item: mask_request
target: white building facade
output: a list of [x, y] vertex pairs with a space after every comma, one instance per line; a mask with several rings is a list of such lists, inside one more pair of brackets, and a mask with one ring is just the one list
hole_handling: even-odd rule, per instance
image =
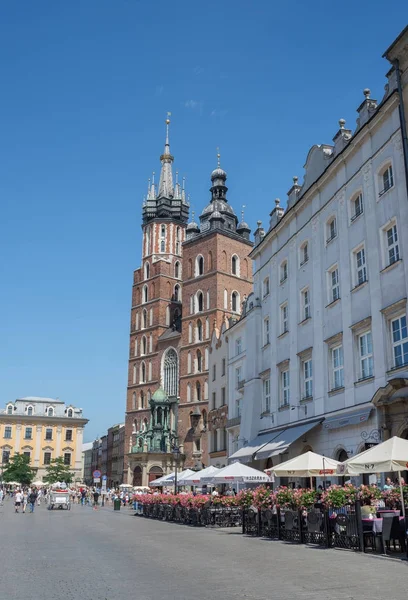
[[[408, 344], [407, 321], [408, 243], [408, 201], [396, 70], [392, 68], [388, 76], [389, 80], [383, 100], [379, 104], [364, 90], [365, 99], [358, 109], [357, 129], [352, 133], [341, 119], [332, 145], [313, 146], [307, 157], [303, 185], [296, 178], [289, 192], [286, 212], [276, 203], [267, 233], [259, 226], [255, 236], [256, 245], [252, 253], [254, 264], [254, 295], [248, 298], [245, 315], [229, 332], [230, 350], [237, 335], [244, 339], [245, 366], [238, 449], [231, 447], [230, 461], [241, 460], [259, 468], [268, 468], [310, 449], [341, 461], [392, 435], [408, 436]], [[229, 356], [230, 376], [238, 362]], [[231, 390], [229, 395], [231, 411], [236, 393]]]

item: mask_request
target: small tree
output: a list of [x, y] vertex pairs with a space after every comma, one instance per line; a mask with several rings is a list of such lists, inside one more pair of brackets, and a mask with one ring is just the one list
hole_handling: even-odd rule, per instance
[[45, 483], [53, 484], [57, 482], [64, 482], [68, 484], [72, 482], [74, 475], [70, 470], [69, 466], [64, 464], [64, 459], [61, 457], [51, 460], [50, 465], [46, 469], [47, 472], [45, 477], [43, 478]]
[[10, 458], [8, 463], [3, 472], [3, 479], [6, 483], [13, 481], [25, 486], [30, 485], [36, 472], [30, 467], [30, 457], [23, 454], [16, 453], [15, 455]]

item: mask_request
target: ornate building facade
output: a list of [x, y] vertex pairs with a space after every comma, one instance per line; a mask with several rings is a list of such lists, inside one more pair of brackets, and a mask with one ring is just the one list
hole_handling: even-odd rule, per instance
[[[188, 224], [189, 208], [183, 183], [179, 184], [177, 172], [174, 182], [169, 139], [169, 120], [167, 120], [165, 148], [161, 158], [161, 172], [158, 186], [150, 179], [142, 211], [143, 223], [142, 265], [134, 273], [132, 297], [129, 364], [125, 435], [126, 460], [125, 469], [128, 482], [142, 485], [169, 471], [172, 465], [171, 451], [178, 446], [185, 466], [200, 468], [208, 465], [207, 429], [208, 409], [208, 364], [212, 330], [229, 317], [239, 315], [242, 303], [251, 290], [252, 280], [251, 262], [248, 256], [252, 248], [249, 226], [242, 219], [240, 223], [227, 198], [226, 173], [218, 166], [211, 175], [211, 199], [199, 218], [199, 224], [193, 220]], [[158, 430], [159, 407], [161, 422]]]

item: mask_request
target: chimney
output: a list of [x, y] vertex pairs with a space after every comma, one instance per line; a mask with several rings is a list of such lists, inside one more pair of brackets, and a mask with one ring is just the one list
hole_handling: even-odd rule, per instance
[[265, 232], [263, 228], [262, 227], [262, 221], [257, 221], [257, 228], [255, 232], [254, 231], [255, 245], [257, 245], [262, 241], [265, 236]]
[[288, 198], [287, 205], [287, 209], [291, 208], [297, 201], [300, 193], [301, 187], [298, 183], [298, 177], [294, 175], [293, 180], [293, 184], [289, 191], [287, 192]]
[[339, 119], [339, 129], [333, 139], [334, 144], [334, 148], [333, 152], [335, 156], [340, 153], [350, 140], [352, 136], [352, 131], [348, 129], [345, 129], [345, 125], [346, 121], [343, 119]]
[[357, 123], [357, 129], [361, 128], [369, 119], [376, 110], [377, 108], [377, 101], [369, 97], [371, 93], [369, 88], [365, 88], [363, 92], [365, 98], [364, 100], [357, 109], [358, 114]]
[[270, 214], [270, 229], [272, 229], [278, 222], [282, 217], [285, 211], [284, 210], [280, 205], [280, 199], [278, 198], [276, 199], [275, 200], [275, 207]]

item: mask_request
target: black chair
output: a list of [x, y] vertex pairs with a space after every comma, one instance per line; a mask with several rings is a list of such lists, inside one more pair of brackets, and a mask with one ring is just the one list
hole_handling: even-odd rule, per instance
[[363, 529], [364, 545], [364, 549], [370, 546], [373, 552], [376, 550], [375, 537], [373, 530], [373, 526], [372, 523], [368, 523], [364, 522], [362, 523]]
[[382, 535], [382, 539], [384, 554], [386, 554], [387, 549], [390, 550], [390, 544], [391, 540], [393, 541], [394, 551], [395, 549], [395, 542], [396, 540], [400, 541], [400, 532], [399, 517], [395, 515], [386, 513], [383, 517]]

